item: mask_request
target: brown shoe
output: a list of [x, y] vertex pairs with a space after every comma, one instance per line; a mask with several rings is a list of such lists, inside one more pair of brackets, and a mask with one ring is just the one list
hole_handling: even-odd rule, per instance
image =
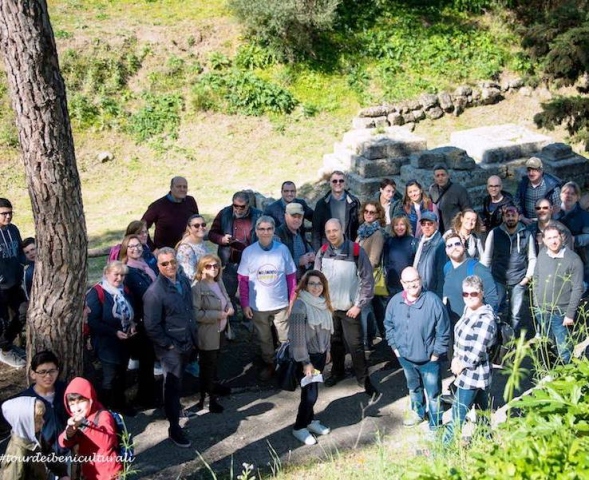
[[275, 373], [275, 369], [273, 364], [267, 364], [258, 374], [258, 379], [265, 382], [270, 380], [274, 374]]

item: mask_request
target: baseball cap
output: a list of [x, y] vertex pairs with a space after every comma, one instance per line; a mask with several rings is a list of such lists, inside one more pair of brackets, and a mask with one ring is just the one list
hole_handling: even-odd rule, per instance
[[428, 211], [426, 211], [421, 214], [421, 217], [419, 221], [421, 222], [425, 221], [438, 222], [438, 217], [434, 212]]
[[543, 164], [540, 158], [536, 157], [532, 157], [527, 160], [526, 164], [526, 168], [529, 168], [541, 170], [543, 169]]
[[291, 215], [297, 214], [304, 215], [304, 210], [302, 205], [298, 203], [294, 202], [287, 204], [285, 209], [286, 213], [290, 214]]

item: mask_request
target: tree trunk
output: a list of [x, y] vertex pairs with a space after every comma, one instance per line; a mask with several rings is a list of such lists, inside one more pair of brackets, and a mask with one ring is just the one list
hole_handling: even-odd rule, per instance
[[15, 112], [30, 198], [32, 203], [38, 251], [27, 323], [27, 352], [29, 360], [33, 354], [44, 349], [52, 349], [62, 361], [62, 377], [67, 379], [82, 373], [82, 321], [87, 269], [87, 241], [79, 175], [77, 169], [73, 140], [68, 112], [64, 82], [60, 72], [56, 47], [45, 0], [0, 0], [0, 50], [4, 57], [13, 108]]

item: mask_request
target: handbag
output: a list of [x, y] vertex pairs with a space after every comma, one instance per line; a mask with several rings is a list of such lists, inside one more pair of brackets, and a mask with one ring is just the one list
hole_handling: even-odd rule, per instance
[[276, 363], [275, 368], [278, 387], [283, 390], [290, 391], [295, 391], [298, 383], [297, 378], [297, 371], [298, 365], [296, 361], [291, 357], [290, 353], [289, 342], [284, 342], [279, 348], [276, 354]]
[[374, 280], [374, 295], [379, 296], [389, 296], [388, 289], [386, 283], [386, 275], [384, 267], [381, 259], [381, 263], [373, 270]]

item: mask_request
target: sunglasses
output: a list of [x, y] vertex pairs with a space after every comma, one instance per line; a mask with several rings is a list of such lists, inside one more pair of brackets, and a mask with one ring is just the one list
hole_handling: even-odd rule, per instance
[[191, 225], [190, 226], [190, 227], [195, 228], [206, 228], [207, 224], [205, 223], [196, 223]]
[[536, 210], [538, 211], [543, 210], [548, 210], [551, 208], [547, 206], [536, 206], [535, 209]]
[[331, 183], [334, 184], [341, 184], [345, 183], [345, 180], [343, 179], [335, 179], [331, 180]]
[[215, 263], [216, 264], [207, 264], [205, 265], [205, 269], [209, 270], [212, 269], [218, 269], [220, 268], [219, 264]]
[[446, 248], [449, 249], [457, 247], [462, 246], [462, 243], [459, 241], [457, 241], [452, 243], [446, 244]]
[[467, 297], [475, 298], [479, 296], [481, 292], [462, 292], [463, 299], [464, 298], [469, 298]]
[[4, 216], [5, 217], [9, 216], [13, 216], [13, 212], [11, 211], [7, 211], [9, 212], [0, 212], [0, 216]]
[[244, 205], [232, 204], [233, 208], [240, 210], [242, 210], [246, 209], [248, 205]]
[[172, 260], [168, 261], [164, 261], [158, 264], [161, 266], [164, 267], [171, 266], [175, 266], [178, 264], [177, 260]]
[[375, 210], [369, 210], [365, 209], [364, 212], [366, 214], [374, 215], [378, 212]]

